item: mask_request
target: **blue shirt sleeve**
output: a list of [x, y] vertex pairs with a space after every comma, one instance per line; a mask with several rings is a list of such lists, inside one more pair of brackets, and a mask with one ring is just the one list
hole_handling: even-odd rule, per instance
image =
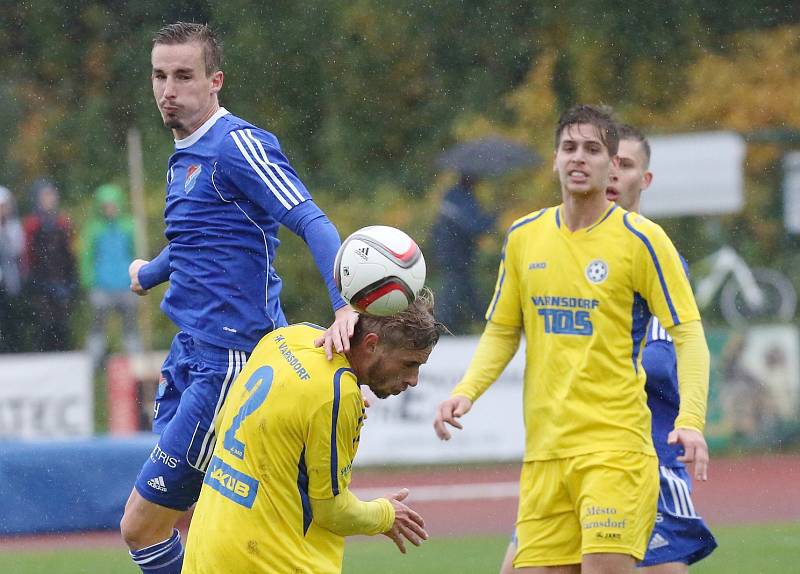
[[148, 263], [140, 268], [138, 275], [140, 284], [143, 288], [148, 290], [156, 286], [169, 280], [170, 273], [169, 256], [169, 244], [167, 244], [161, 252], [153, 259]]
[[245, 197], [263, 209], [277, 221], [282, 222], [287, 213], [312, 197], [282, 152], [276, 138], [268, 132], [253, 128], [245, 128], [232, 131], [227, 135], [220, 149], [219, 163], [220, 175], [234, 188]]
[[312, 200], [308, 200], [287, 214], [282, 223], [305, 241], [308, 246], [317, 267], [326, 284], [333, 309], [337, 310], [346, 304], [335, 284], [334, 275], [334, 267], [336, 255], [341, 243], [337, 229], [334, 225]]

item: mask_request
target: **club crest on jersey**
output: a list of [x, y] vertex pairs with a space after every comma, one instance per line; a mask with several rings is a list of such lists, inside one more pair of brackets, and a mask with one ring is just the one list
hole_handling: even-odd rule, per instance
[[608, 265], [603, 260], [597, 259], [590, 262], [585, 271], [585, 275], [589, 281], [595, 284], [599, 284], [605, 281], [608, 275]]
[[193, 165], [190, 165], [187, 171], [186, 179], [184, 185], [184, 189], [185, 193], [189, 193], [193, 189], [200, 174], [202, 170], [202, 166], [197, 164]]

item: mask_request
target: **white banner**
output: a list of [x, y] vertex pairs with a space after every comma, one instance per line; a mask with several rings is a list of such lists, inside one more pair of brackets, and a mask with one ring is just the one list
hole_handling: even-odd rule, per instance
[[643, 193], [641, 199], [641, 212], [646, 216], [652, 218], [692, 215], [716, 215], [740, 212], [744, 205], [744, 178], [743, 165], [746, 149], [746, 145], [742, 136], [733, 132], [699, 132], [650, 137], [652, 156], [650, 169], [653, 173], [653, 182], [650, 188]]
[[437, 406], [446, 398], [465, 372], [477, 344], [478, 337], [443, 337], [435, 348], [427, 364], [421, 368], [419, 385], [399, 395], [382, 400], [372, 397], [355, 462], [360, 465], [433, 463], [475, 461], [521, 460], [524, 449], [524, 432], [522, 406], [522, 383], [524, 367], [524, 339], [519, 351], [500, 378], [475, 404], [470, 412], [461, 419], [464, 430], [451, 429], [453, 437], [448, 441], [439, 441], [432, 426]]
[[90, 362], [88, 356], [80, 352], [61, 353], [0, 355], [0, 439], [32, 439], [78, 437], [92, 436], [93, 428], [93, 397], [91, 381]]

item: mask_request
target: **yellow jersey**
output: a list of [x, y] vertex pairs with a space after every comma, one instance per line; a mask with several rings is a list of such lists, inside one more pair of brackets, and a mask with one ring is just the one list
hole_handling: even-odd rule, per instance
[[[640, 355], [651, 313], [666, 327], [700, 319], [692, 291], [678, 254], [665, 232], [648, 219], [612, 204], [594, 225], [572, 232], [563, 223], [562, 206], [543, 209], [517, 220], [508, 231], [494, 294], [485, 318], [498, 324], [525, 329], [526, 361], [523, 396], [526, 431], [525, 461], [565, 458], [601, 451], [624, 451], [654, 454]], [[465, 379], [451, 392], [475, 400], [481, 391]]]
[[183, 572], [191, 574], [216, 574], [224, 572], [315, 574], [341, 572], [344, 538], [320, 527], [313, 521], [309, 498], [323, 499], [334, 497], [347, 488], [350, 482], [352, 461], [357, 449], [364, 417], [364, 405], [360, 389], [345, 357], [337, 353], [330, 362], [322, 349], [314, 347], [313, 341], [321, 334], [317, 326], [298, 324], [271, 332], [259, 342], [241, 374], [232, 385], [217, 424], [217, 441], [192, 520], [187, 542]]

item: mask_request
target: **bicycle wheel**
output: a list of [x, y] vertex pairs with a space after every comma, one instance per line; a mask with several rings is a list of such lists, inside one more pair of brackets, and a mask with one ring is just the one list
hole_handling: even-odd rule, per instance
[[751, 307], [743, 296], [740, 284], [732, 278], [727, 281], [721, 290], [720, 301], [721, 311], [724, 319], [731, 325], [741, 325], [753, 322], [778, 321], [784, 322], [792, 320], [795, 314], [797, 303], [797, 293], [791, 281], [781, 273], [772, 269], [758, 268], [753, 268], [752, 272], [758, 286], [764, 295], [764, 304], [758, 308]]

